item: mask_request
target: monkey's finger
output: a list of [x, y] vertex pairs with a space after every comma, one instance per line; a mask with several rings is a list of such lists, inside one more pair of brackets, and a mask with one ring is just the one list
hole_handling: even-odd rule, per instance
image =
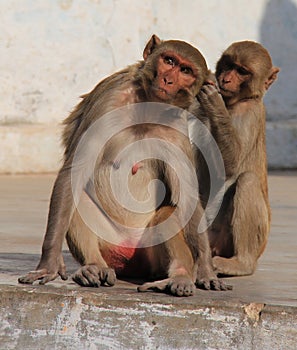
[[101, 282], [108, 285], [109, 286], [113, 286], [116, 282], [116, 275], [114, 270], [110, 268], [105, 268], [100, 271], [99, 275]]
[[221, 281], [220, 288], [220, 290], [232, 290], [233, 288], [234, 287], [230, 284], [227, 284]]
[[209, 85], [216, 86], [216, 82], [212, 81], [214, 80], [207, 79], [204, 83], [203, 85]]
[[59, 273], [60, 276], [62, 280], [67, 280], [68, 279], [68, 275], [66, 273], [64, 274]]
[[33, 282], [42, 278], [48, 273], [47, 269], [39, 269], [41, 270], [31, 271], [27, 274], [24, 276], [20, 276], [22, 277], [18, 278], [18, 282], [24, 284], [33, 284]]
[[51, 281], [56, 279], [58, 277], [58, 273], [51, 273], [53, 274], [48, 274], [43, 277], [40, 281], [39, 284], [42, 285], [43, 285]]
[[101, 283], [98, 274], [93, 274], [91, 270], [87, 269], [82, 269], [81, 271], [84, 282], [87, 281], [84, 285], [94, 287], [100, 287]]
[[210, 282], [209, 280], [205, 280], [204, 279], [196, 281], [196, 284], [197, 288], [206, 290], [210, 290], [211, 288]]
[[108, 274], [106, 279], [105, 282], [108, 286], [111, 286], [115, 285], [116, 281], [116, 275]]
[[101, 285], [95, 285], [90, 284], [89, 280], [86, 278], [80, 273], [76, 273], [72, 276], [72, 280], [81, 286], [88, 287], [98, 287]]
[[184, 289], [184, 296], [190, 296], [194, 295], [195, 290], [194, 287], [196, 286], [192, 285], [191, 286], [189, 285], [187, 286], [185, 286]]
[[210, 93], [206, 92], [208, 91], [203, 91], [203, 88], [202, 88], [197, 96], [197, 99], [200, 104], [202, 104], [202, 106], [208, 106], [209, 104], [209, 99]]
[[200, 104], [200, 105], [204, 106], [206, 105], [208, 101], [207, 99], [207, 95], [201, 91], [200, 92], [197, 96], [197, 99]]
[[207, 96], [207, 94], [204, 90], [203, 92], [203, 88], [201, 88], [201, 89], [198, 95], [197, 94], [197, 98], [200, 102], [201, 99], [205, 99]]
[[[215, 279], [210, 281], [211, 289], [217, 291], [224, 291], [228, 290], [228, 287], [224, 282], [218, 279]], [[232, 290], [232, 286], [228, 286], [230, 287], [231, 287]]]
[[210, 281], [210, 285], [212, 290], [217, 290], [215, 291], [221, 290], [221, 286], [223, 288], [224, 285], [220, 283], [220, 282], [217, 278], [216, 280], [212, 280]]
[[175, 286], [171, 286], [171, 288], [170, 289], [172, 294], [178, 296], [183, 296], [184, 294], [184, 286], [182, 285], [179, 285]]
[[174, 283], [170, 286], [170, 290], [171, 294], [178, 296], [192, 296], [194, 293], [194, 284], [186, 283]]
[[207, 94], [208, 95], [212, 95], [210, 94], [216, 93], [218, 92], [215, 86], [211, 85], [203, 85], [203, 88], [202, 86], [201, 91]]
[[100, 287], [98, 286], [103, 285], [105, 284], [109, 286], [113, 286], [115, 284], [116, 280], [116, 275], [114, 270], [110, 268], [103, 267], [103, 268], [96, 265], [87, 265], [83, 267], [82, 267], [79, 272], [80, 273], [88, 280], [91, 286]]
[[59, 270], [58, 274], [59, 274], [62, 280], [67, 280], [68, 278], [66, 271], [66, 268], [64, 267], [60, 270]]

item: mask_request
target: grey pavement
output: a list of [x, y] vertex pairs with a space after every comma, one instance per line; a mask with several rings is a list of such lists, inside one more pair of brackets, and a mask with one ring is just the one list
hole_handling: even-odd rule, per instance
[[[115, 287], [83, 288], [76, 285], [69, 279], [65, 281], [57, 280], [45, 286], [24, 286], [17, 283], [17, 277], [35, 268], [39, 260], [45, 227], [51, 190], [55, 175], [34, 175], [0, 176], [0, 307], [4, 310], [0, 319], [0, 345], [0, 349], [38, 349], [42, 348], [69, 349], [91, 348], [98, 349], [121, 348], [142, 349], [159, 348], [235, 349], [242, 348], [260, 349], [296, 348], [297, 324], [297, 172], [270, 172], [269, 177], [269, 191], [272, 210], [272, 225], [267, 247], [259, 262], [256, 273], [252, 276], [228, 278], [226, 282], [233, 285], [233, 291], [213, 292], [197, 290], [195, 296], [190, 298], [178, 298], [156, 293], [137, 293], [135, 282], [118, 281]], [[68, 272], [73, 273], [77, 266], [64, 245], [64, 254]], [[140, 341], [129, 343], [136, 326], [143, 335]], [[187, 330], [198, 334], [201, 329], [199, 342], [195, 336], [187, 337]], [[77, 340], [77, 345], [70, 346], [70, 336]], [[27, 321], [30, 314], [34, 315], [34, 325]], [[105, 305], [106, 309], [102, 309], [97, 305]], [[250, 314], [248, 305], [253, 309]], [[170, 314], [170, 323], [166, 323]], [[22, 313], [17, 313], [18, 306]], [[51, 312], [46, 317], [44, 312]], [[285, 333], [285, 340], [280, 336]], [[89, 311], [84, 314], [86, 306]], [[164, 335], [167, 340], [162, 342]], [[222, 340], [225, 345], [219, 345]], [[115, 314], [108, 314], [108, 310]]]

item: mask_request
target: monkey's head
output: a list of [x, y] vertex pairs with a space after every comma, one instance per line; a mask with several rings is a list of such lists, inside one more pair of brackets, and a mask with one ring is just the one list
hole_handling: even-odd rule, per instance
[[152, 100], [172, 104], [182, 108], [188, 108], [194, 98], [198, 93], [208, 73], [206, 62], [201, 53], [195, 48], [186, 42], [176, 40], [162, 41], [154, 34], [147, 44], [143, 53], [144, 65], [143, 71], [148, 82], [145, 87], [146, 91]]
[[220, 91], [227, 105], [230, 105], [238, 101], [247, 99], [262, 98], [262, 97], [266, 91], [277, 78], [279, 68], [273, 66], [271, 58], [268, 52], [263, 46], [258, 43], [250, 41], [235, 42], [225, 50], [217, 64], [216, 69], [216, 79], [217, 79]]

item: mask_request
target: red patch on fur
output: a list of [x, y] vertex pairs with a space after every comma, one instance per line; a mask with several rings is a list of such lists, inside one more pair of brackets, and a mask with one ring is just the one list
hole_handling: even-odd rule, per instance
[[132, 175], [135, 175], [139, 169], [141, 166], [142, 168], [142, 166], [141, 162], [137, 162], [139, 163], [134, 164], [132, 168]]
[[[112, 245], [108, 251], [102, 253], [102, 255], [109, 267], [115, 269], [116, 274], [120, 277], [143, 277], [148, 275], [148, 260], [146, 255], [145, 248], [138, 248], [115, 245]], [[123, 242], [124, 245], [128, 245], [129, 242]]]
[[135, 252], [136, 248], [123, 246], [114, 246], [113, 253], [115, 255], [121, 256], [122, 257], [127, 260], [130, 260], [133, 256]]

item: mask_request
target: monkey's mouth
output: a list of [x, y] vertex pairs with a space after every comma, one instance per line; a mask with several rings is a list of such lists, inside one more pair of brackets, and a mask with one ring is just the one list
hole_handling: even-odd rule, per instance
[[234, 92], [224, 88], [220, 86], [219, 87], [219, 91], [221, 94], [221, 95], [225, 96], [229, 96], [233, 94]]
[[166, 90], [166, 89], [159, 87], [154, 87], [154, 92], [155, 96], [162, 100], [169, 100], [175, 97], [174, 96], [174, 95]]

